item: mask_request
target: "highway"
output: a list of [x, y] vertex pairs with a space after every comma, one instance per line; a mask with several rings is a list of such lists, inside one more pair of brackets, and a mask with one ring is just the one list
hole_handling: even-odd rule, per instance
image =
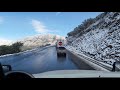
[[78, 61], [80, 62], [77, 62], [77, 59], [80, 59], [76, 57], [74, 55], [67, 51], [67, 53], [66, 57], [57, 57], [57, 55], [56, 48], [54, 47], [49, 47], [47, 48], [42, 50], [39, 48], [33, 51], [31, 51], [18, 55], [9, 56], [5, 57], [0, 57], [0, 62], [3, 64], [8, 64], [12, 66], [12, 70], [16, 70], [23, 71], [33, 74], [35, 74], [49, 71], [60, 70], [94, 70], [94, 69], [85, 63], [81, 60]]

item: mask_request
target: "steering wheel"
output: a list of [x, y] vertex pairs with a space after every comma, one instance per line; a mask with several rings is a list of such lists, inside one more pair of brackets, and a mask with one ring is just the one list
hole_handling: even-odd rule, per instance
[[0, 62], [0, 79], [4, 79], [5, 77], [2, 65], [1, 64]]
[[[12, 71], [12, 69], [10, 65], [1, 65], [1, 62], [0, 65], [0, 79], [13, 79], [11, 80], [18, 79], [27, 79], [34, 78], [34, 76], [26, 72], [22, 71]], [[3, 67], [4, 66], [5, 66], [9, 67], [9, 71], [5, 73]]]
[[26, 72], [22, 71], [12, 71], [5, 73], [6, 80], [7, 79], [14, 79], [12, 80], [17, 79], [27, 79], [34, 78], [34, 76]]

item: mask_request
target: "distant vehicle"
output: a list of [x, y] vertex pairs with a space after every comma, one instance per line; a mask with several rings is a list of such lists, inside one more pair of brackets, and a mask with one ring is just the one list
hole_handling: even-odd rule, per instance
[[63, 55], [66, 56], [65, 41], [63, 40], [57, 40], [56, 44], [57, 56]]
[[58, 47], [57, 50], [57, 56], [63, 55], [66, 56], [66, 51], [65, 47]]
[[60, 39], [58, 40], [57, 40], [56, 44], [56, 48], [60, 47], [64, 47], [65, 45], [65, 41]]

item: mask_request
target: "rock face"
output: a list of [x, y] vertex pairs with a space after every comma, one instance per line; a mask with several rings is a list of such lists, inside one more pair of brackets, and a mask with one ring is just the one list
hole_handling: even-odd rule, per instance
[[22, 40], [18, 40], [22, 43], [23, 43], [23, 47], [20, 49], [24, 50], [31, 49], [37, 47], [44, 46], [48, 44], [55, 45], [55, 44], [58, 38], [59, 39], [66, 39], [64, 37], [57, 35], [50, 34], [47, 34], [43, 35], [38, 35], [27, 37]]
[[93, 23], [92, 23], [88, 26], [82, 30], [81, 30], [79, 26], [78, 25], [77, 30], [71, 31], [73, 32], [68, 33], [67, 41], [68, 43], [67, 47], [70, 49], [72, 48], [78, 52], [83, 53], [97, 60], [116, 60], [120, 61], [120, 13], [118, 12], [106, 12], [99, 15], [95, 18], [93, 19]]

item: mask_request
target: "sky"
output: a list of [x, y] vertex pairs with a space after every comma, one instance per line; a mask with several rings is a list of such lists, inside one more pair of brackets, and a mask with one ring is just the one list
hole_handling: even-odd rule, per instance
[[32, 36], [38, 34], [55, 34], [63, 36], [67, 36], [67, 33], [71, 31], [80, 24], [86, 19], [90, 18], [94, 18], [102, 12], [0, 12], [0, 43], [5, 43], [17, 40], [24, 38], [28, 36]]

